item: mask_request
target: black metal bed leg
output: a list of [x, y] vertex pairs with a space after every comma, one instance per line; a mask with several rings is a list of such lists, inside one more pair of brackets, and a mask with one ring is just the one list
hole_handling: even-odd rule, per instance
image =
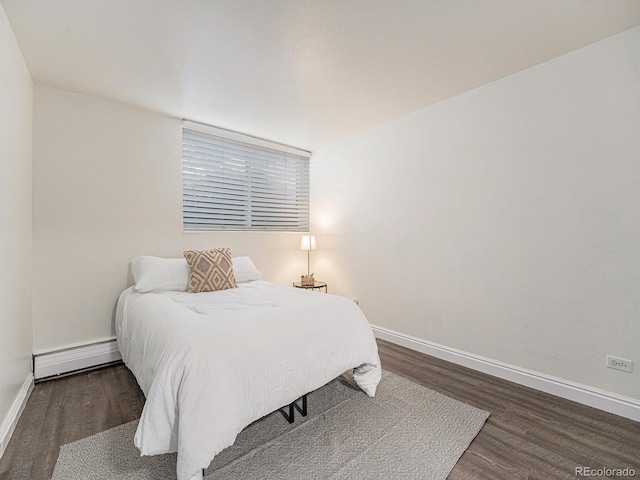
[[281, 407], [280, 412], [283, 416], [288, 422], [290, 424], [294, 423], [295, 417], [294, 404], [292, 401], [292, 403], [288, 405], [288, 415]]
[[302, 396], [302, 408], [299, 407], [297, 403], [293, 402], [296, 409], [303, 417], [307, 417], [307, 396], [306, 394]]
[[295, 401], [288, 405], [288, 415], [281, 407], [280, 412], [283, 416], [290, 424], [294, 423], [295, 419], [295, 409], [304, 417], [308, 416], [307, 415], [307, 396], [306, 394], [302, 396], [302, 408]]
[[294, 403], [291, 403], [288, 408], [289, 408], [289, 414], [287, 419], [290, 424], [294, 422], [295, 418]]

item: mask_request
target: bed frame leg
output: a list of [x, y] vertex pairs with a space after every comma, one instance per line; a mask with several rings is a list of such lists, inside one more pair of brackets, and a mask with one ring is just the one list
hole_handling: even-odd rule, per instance
[[297, 403], [294, 402], [293, 404], [295, 407], [303, 417], [307, 417], [307, 396], [306, 394], [302, 396], [302, 408], [299, 407]]
[[279, 411], [288, 422], [290, 424], [294, 423], [295, 418], [294, 403], [292, 403], [288, 405], [288, 413], [287, 413], [281, 408]]
[[288, 405], [288, 414], [282, 409], [280, 409], [280, 412], [284, 417], [290, 424], [294, 423], [295, 419], [295, 409], [304, 417], [308, 416], [307, 415], [307, 396], [306, 394], [302, 396], [302, 408], [295, 401]]

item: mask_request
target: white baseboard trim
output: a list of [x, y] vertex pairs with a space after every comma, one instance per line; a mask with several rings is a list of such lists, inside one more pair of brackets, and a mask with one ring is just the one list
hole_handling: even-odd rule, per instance
[[43, 350], [34, 353], [34, 375], [35, 379], [40, 379], [101, 365], [121, 360], [121, 355], [118, 348], [117, 342], [115, 337], [111, 337], [86, 343], [74, 344], [61, 347], [55, 349]]
[[371, 325], [376, 337], [404, 347], [497, 377], [605, 411], [640, 422], [640, 400], [631, 398], [526, 369], [441, 345], [382, 327]]
[[0, 458], [2, 457], [8, 445], [20, 417], [26, 405], [28, 399], [33, 389], [34, 383], [34, 378], [32, 373], [29, 373], [23, 384], [6, 417], [0, 426]]

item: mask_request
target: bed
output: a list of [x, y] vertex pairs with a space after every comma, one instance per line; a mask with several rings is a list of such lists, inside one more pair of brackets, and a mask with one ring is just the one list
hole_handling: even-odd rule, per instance
[[[366, 394], [373, 396], [382, 374], [375, 339], [366, 318], [354, 303], [343, 297], [287, 287], [259, 280], [259, 275], [241, 275], [240, 262], [234, 258], [239, 287], [208, 293], [189, 293], [182, 291], [180, 278], [169, 289], [147, 289], [141, 278], [120, 295], [116, 315], [116, 333], [123, 361], [133, 373], [147, 398], [135, 437], [135, 444], [143, 456], [177, 452], [177, 480], [198, 479], [216, 454], [233, 444], [238, 433], [252, 422], [286, 405], [322, 386], [346, 371], [353, 369], [354, 379]], [[174, 259], [176, 268], [180, 259]]]

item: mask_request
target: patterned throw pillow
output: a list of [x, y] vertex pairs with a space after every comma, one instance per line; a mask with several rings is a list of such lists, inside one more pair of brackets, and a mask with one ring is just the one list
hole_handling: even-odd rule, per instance
[[203, 251], [191, 250], [184, 251], [183, 253], [190, 270], [188, 286], [188, 291], [191, 293], [209, 292], [228, 289], [237, 287], [230, 248], [217, 248]]

